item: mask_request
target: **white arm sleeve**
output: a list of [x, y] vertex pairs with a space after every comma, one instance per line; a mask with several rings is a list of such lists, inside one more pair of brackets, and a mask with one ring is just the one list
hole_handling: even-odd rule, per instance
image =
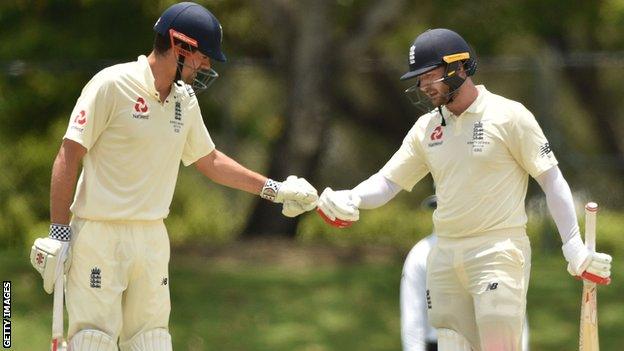
[[376, 173], [352, 189], [353, 193], [360, 197], [361, 201], [359, 208], [364, 209], [373, 209], [381, 206], [385, 204], [397, 195], [401, 191], [401, 187], [397, 184], [389, 180], [381, 174]]
[[401, 331], [401, 335], [403, 351], [426, 351], [427, 333], [429, 327], [427, 315], [426, 290], [426, 259], [428, 252], [416, 252], [423, 250], [415, 247], [408, 256], [404, 265], [400, 288]]
[[548, 207], [551, 215], [558, 229], [563, 244], [566, 243], [575, 236], [580, 235], [572, 194], [568, 184], [564, 178], [558, 166], [554, 166], [541, 174], [535, 178], [545, 194]]

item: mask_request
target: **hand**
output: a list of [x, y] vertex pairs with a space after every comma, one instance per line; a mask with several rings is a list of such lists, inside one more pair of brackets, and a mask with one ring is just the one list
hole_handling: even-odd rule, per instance
[[355, 221], [359, 220], [359, 208], [360, 200], [358, 196], [353, 194], [351, 190], [334, 191], [329, 187], [324, 190], [319, 199], [317, 212], [328, 224], [340, 228], [350, 227]]
[[607, 285], [611, 282], [610, 275], [612, 257], [609, 254], [592, 252], [586, 248], [579, 236], [575, 236], [566, 243], [563, 247], [564, 256], [568, 262], [567, 270], [572, 275], [603, 285]]
[[291, 174], [286, 180], [282, 182], [277, 191], [274, 202], [281, 203], [285, 203], [285, 201], [294, 201], [303, 208], [308, 208], [306, 211], [313, 209], [315, 207], [318, 200], [318, 195], [317, 191], [308, 181], [303, 178], [299, 178]]
[[301, 214], [312, 210], [316, 207], [316, 203], [305, 205], [293, 200], [287, 200], [283, 202], [282, 214], [287, 217], [295, 217]]
[[570, 274], [590, 281], [602, 285], [607, 285], [611, 283], [610, 274], [612, 257], [610, 255], [603, 253], [597, 253], [590, 253], [586, 261], [582, 264], [580, 274], [579, 271], [573, 270], [572, 266], [569, 262], [567, 269]]
[[[283, 182], [276, 196], [276, 200], [283, 200], [282, 214], [287, 217], [295, 217], [305, 212], [312, 210], [317, 206], [318, 196], [316, 189], [303, 178], [298, 178], [295, 176], [289, 176], [285, 182]], [[292, 195], [294, 199], [284, 199], [284, 197], [289, 197]]]
[[50, 233], [49, 237], [41, 238], [36, 239], [31, 249], [30, 258], [31, 263], [36, 270], [42, 275], [44, 287], [45, 291], [50, 294], [54, 291], [54, 285], [57, 277], [67, 272], [71, 263], [70, 252], [69, 248], [70, 244], [71, 230], [69, 226], [63, 226], [52, 224], [50, 228]]

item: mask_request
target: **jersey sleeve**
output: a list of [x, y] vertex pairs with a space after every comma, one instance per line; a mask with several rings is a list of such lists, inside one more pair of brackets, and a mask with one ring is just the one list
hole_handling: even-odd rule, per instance
[[417, 123], [410, 131], [403, 141], [401, 146], [379, 172], [389, 180], [397, 184], [407, 191], [411, 191], [416, 183], [429, 173], [429, 169], [420, 143], [418, 137], [419, 124]]
[[68, 127], [64, 136], [65, 139], [72, 140], [82, 145], [88, 150], [93, 146], [111, 119], [111, 112], [115, 104], [114, 95], [115, 86], [114, 81], [107, 79], [101, 71], [89, 81], [82, 91], [71, 114]]
[[192, 125], [188, 134], [182, 155], [182, 161], [185, 166], [189, 166], [195, 162], [200, 158], [209, 154], [215, 149], [215, 145], [203, 121], [198, 104], [192, 109], [193, 113], [193, 120]]
[[532, 113], [519, 103], [514, 109], [512, 117], [508, 126], [507, 137], [507, 144], [511, 153], [522, 168], [535, 178], [545, 171], [558, 164], [550, 145], [541, 128]]

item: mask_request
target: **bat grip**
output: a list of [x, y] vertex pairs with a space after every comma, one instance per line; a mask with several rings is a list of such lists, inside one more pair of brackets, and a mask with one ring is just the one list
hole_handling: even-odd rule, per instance
[[53, 343], [57, 343], [62, 340], [64, 327], [63, 326], [63, 303], [64, 295], [63, 278], [64, 280], [63, 274], [59, 274], [55, 282], [53, 302], [53, 308], [52, 333]]
[[598, 209], [598, 205], [594, 202], [588, 202], [585, 207], [585, 244], [588, 250], [595, 253], [596, 229], [596, 216]]

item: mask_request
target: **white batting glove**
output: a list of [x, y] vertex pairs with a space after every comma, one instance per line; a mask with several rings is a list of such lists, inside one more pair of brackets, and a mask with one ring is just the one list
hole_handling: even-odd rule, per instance
[[295, 217], [306, 212], [313, 210], [316, 206], [315, 204], [311, 204], [304, 206], [298, 202], [293, 200], [287, 200], [283, 202], [282, 214], [287, 217]]
[[340, 228], [350, 227], [355, 221], [359, 220], [359, 206], [361, 199], [350, 190], [334, 191], [329, 187], [324, 190], [319, 199], [317, 212], [328, 224]]
[[588, 250], [578, 234], [562, 246], [564, 256], [568, 262], [567, 270], [571, 275], [584, 278], [595, 283], [605, 285], [610, 283], [611, 267], [612, 258], [609, 254], [592, 252]]
[[44, 289], [50, 295], [54, 290], [54, 285], [57, 277], [67, 272], [71, 263], [70, 254], [70, 249], [71, 228], [66, 225], [51, 224], [50, 228], [50, 232], [48, 237], [36, 239], [31, 249], [30, 258], [31, 263], [36, 270], [42, 275]]
[[277, 203], [283, 203], [282, 213], [288, 217], [294, 217], [311, 210], [315, 208], [318, 200], [318, 194], [316, 190], [307, 180], [291, 175], [283, 182], [277, 182], [269, 178], [263, 188], [260, 195], [261, 197]]

